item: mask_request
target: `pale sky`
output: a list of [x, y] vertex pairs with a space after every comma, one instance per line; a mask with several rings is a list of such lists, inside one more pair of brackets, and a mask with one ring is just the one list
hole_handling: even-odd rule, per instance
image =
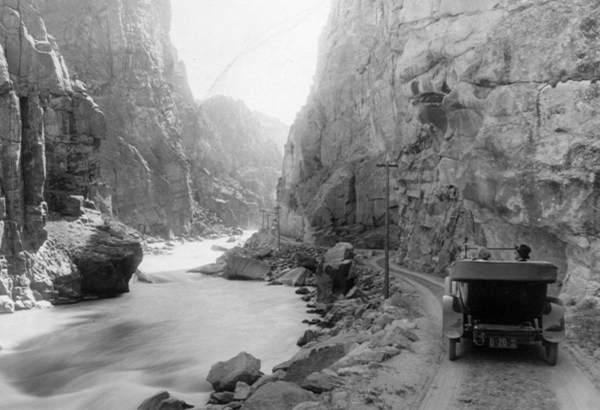
[[316, 69], [319, 36], [326, 23], [330, 7], [330, 0], [171, 0], [172, 8], [171, 38], [187, 68], [189, 82], [195, 99], [204, 100], [213, 95], [225, 95], [244, 101], [249, 108], [277, 118], [288, 125], [292, 124], [297, 113], [306, 102]]

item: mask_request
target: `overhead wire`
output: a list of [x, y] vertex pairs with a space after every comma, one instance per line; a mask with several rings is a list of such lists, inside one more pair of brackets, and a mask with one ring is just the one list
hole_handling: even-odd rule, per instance
[[[244, 44], [244, 49], [237, 54], [232, 59], [219, 74], [210, 87], [207, 93], [207, 97], [209, 97], [214, 89], [222, 79], [226, 76], [228, 72], [240, 58], [257, 49], [275, 37], [291, 30], [298, 26], [315, 13], [325, 4], [321, 0], [318, 5], [308, 9], [301, 13], [299, 19], [290, 26], [288, 27], [284, 27], [291, 21], [298, 17], [291, 17], [272, 27], [266, 29], [254, 36], [248, 39]], [[264, 9], [268, 8], [268, 3], [265, 3]]]

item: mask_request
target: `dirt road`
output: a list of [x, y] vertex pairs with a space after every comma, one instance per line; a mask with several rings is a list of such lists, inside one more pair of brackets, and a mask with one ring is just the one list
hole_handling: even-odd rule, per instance
[[[422, 340], [422, 346], [415, 351], [421, 360], [412, 359], [410, 363], [396, 363], [402, 367], [402, 372], [412, 372], [422, 384], [414, 393], [410, 408], [416, 410], [465, 410], [501, 410], [528, 409], [551, 410], [600, 410], [600, 386], [592, 380], [599, 380], [600, 369], [585, 367], [586, 360], [565, 342], [561, 343], [558, 364], [552, 367], [546, 363], [542, 346], [521, 346], [516, 350], [501, 350], [485, 348], [463, 342], [459, 359], [451, 363], [447, 358], [446, 341], [442, 336], [442, 319], [441, 298], [443, 291], [442, 279], [402, 269], [392, 264], [390, 271], [392, 280], [406, 281], [420, 293], [425, 317], [420, 324], [421, 331], [430, 340]], [[381, 269], [383, 258], [370, 260], [370, 265]]]

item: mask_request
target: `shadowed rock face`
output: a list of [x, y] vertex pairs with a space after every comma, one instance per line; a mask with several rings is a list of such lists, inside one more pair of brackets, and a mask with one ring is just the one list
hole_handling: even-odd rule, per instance
[[[415, 268], [441, 272], [456, 258], [466, 236], [473, 243], [502, 248], [525, 243], [533, 248], [532, 259], [549, 260], [559, 267], [563, 296], [579, 298], [600, 293], [598, 224], [600, 155], [597, 138], [598, 120], [600, 46], [596, 45], [600, 32], [600, 6], [593, 0], [561, 1], [462, 0], [378, 1], [339, 0], [334, 3], [320, 46], [320, 59], [313, 92], [292, 128], [285, 154], [283, 176], [278, 189], [279, 199], [286, 205], [282, 226], [283, 232], [310, 240], [322, 232], [341, 232], [341, 226], [362, 224], [368, 231], [383, 225], [385, 170], [375, 165], [388, 159], [401, 165], [391, 171], [391, 222], [399, 227], [397, 261]], [[511, 259], [513, 254], [495, 251], [494, 259]]]
[[108, 188], [97, 189], [93, 192], [106, 200], [98, 203], [104, 212], [111, 212], [108, 204], [112, 204], [114, 213], [123, 222], [144, 232], [166, 235], [172, 230], [176, 235], [186, 228], [191, 216], [192, 203], [188, 165], [182, 148], [177, 113], [173, 100], [171, 80], [177, 58], [168, 35], [170, 27], [170, 4], [168, 0], [149, 1], [75, 0], [42, 1], [33, 0], [43, 17], [49, 32], [53, 34], [71, 70], [86, 84], [89, 92], [105, 114], [108, 137], [101, 147], [101, 159], [102, 179]]
[[264, 137], [266, 131], [243, 103], [230, 100], [207, 101], [199, 108], [189, 88], [185, 66], [178, 59], [169, 37], [171, 14], [169, 0], [148, 1], [126, 0], [61, 0], [55, 1], [31, 0], [38, 6], [50, 32], [55, 36], [71, 72], [77, 73], [106, 116], [108, 137], [101, 147], [101, 174], [103, 185], [94, 190], [99, 207], [105, 212], [112, 212], [123, 222], [143, 232], [166, 236], [191, 230], [194, 200], [201, 206], [215, 213], [229, 226], [246, 226], [249, 220], [260, 221], [259, 208], [273, 205], [275, 187], [281, 165], [281, 156], [274, 146], [267, 144]]
[[88, 195], [99, 180], [99, 144], [106, 136], [106, 124], [103, 114], [87, 93], [83, 84], [69, 74], [53, 38], [46, 33], [44, 24], [36, 11], [26, 2], [0, 1], [0, 209], [2, 245], [1, 253], [7, 256], [10, 265], [13, 257], [24, 250], [36, 251], [47, 237], [44, 227], [47, 209], [60, 211], [60, 205], [68, 195]]

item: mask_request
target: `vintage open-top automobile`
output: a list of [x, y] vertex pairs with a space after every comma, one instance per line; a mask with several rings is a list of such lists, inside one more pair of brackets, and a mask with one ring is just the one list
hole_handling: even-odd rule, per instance
[[551, 365], [555, 365], [558, 357], [558, 344], [565, 339], [564, 314], [564, 306], [559, 298], [548, 296], [548, 285], [557, 281], [557, 267], [551, 263], [538, 261], [503, 261], [459, 260], [451, 268], [450, 274], [446, 279], [443, 300], [443, 332], [448, 341], [448, 356], [451, 361], [458, 357], [457, 347], [461, 340], [471, 339], [478, 346], [487, 346], [491, 348], [516, 349], [519, 345], [532, 344], [541, 342], [545, 348], [547, 362]]

